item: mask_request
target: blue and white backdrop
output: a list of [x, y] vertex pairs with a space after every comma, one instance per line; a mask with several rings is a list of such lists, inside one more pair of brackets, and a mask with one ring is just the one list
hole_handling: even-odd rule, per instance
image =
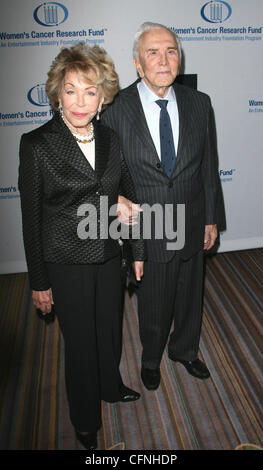
[[114, 60], [120, 77], [121, 87], [125, 87], [136, 79], [136, 73], [132, 63], [132, 45], [134, 32], [143, 21], [155, 21], [165, 24], [178, 34], [182, 43], [185, 74], [198, 74], [198, 89], [207, 93], [211, 96], [215, 114], [217, 130], [220, 172], [227, 214], [227, 230], [222, 234], [220, 251], [236, 250], [263, 246], [262, 188], [263, 162], [262, 134], [263, 102], [262, 88], [263, 66], [263, 0], [239, 0], [217, 1], [195, 0], [111, 0], [65, 0], [43, 3], [39, 0], [2, 0], [0, 8], [0, 47], [1, 61], [0, 74], [1, 94], [0, 109], [1, 161], [0, 184], [0, 224], [1, 236], [0, 259], [0, 273], [22, 272], [26, 270], [22, 237], [19, 190], [17, 185], [19, 141], [21, 134], [41, 125], [51, 117], [50, 108], [45, 94], [44, 85], [51, 62], [62, 46], [70, 46], [79, 41], [103, 46]]

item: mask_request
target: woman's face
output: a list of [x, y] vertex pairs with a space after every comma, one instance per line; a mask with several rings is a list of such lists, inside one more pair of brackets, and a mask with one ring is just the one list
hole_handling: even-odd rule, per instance
[[[89, 82], [83, 79], [81, 75], [75, 71], [68, 71], [65, 75], [62, 86], [62, 89], [59, 98], [60, 103], [63, 109], [63, 116], [66, 123], [73, 131], [85, 134], [87, 131], [87, 126], [96, 114], [98, 109], [100, 108], [103, 102], [104, 98], [102, 95], [101, 89], [95, 85], [89, 84]], [[88, 74], [92, 82], [96, 82], [96, 76], [94, 71]]]

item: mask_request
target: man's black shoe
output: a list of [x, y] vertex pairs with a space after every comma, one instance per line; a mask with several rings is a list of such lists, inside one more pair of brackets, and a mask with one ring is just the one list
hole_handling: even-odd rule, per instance
[[142, 367], [141, 372], [141, 376], [144, 386], [149, 390], [155, 390], [159, 387], [160, 381], [160, 369], [150, 369]]
[[206, 379], [210, 377], [210, 373], [208, 369], [204, 363], [200, 360], [197, 358], [196, 360], [192, 361], [187, 361], [178, 359], [173, 357], [169, 354], [168, 354], [170, 359], [174, 361], [174, 362], [178, 362], [182, 364], [186, 368], [189, 373], [190, 374], [200, 379]]
[[129, 388], [124, 385], [122, 385], [121, 388], [120, 393], [121, 391], [121, 396], [119, 400], [121, 402], [129, 402], [138, 400], [140, 398], [140, 394], [137, 392]]

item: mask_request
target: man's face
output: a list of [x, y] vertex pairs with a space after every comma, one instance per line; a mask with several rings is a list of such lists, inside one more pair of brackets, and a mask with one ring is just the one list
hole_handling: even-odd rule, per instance
[[163, 28], [153, 29], [144, 33], [141, 37], [139, 44], [139, 59], [134, 59], [134, 63], [139, 74], [144, 80], [150, 89], [159, 96], [161, 97], [165, 96], [168, 87], [172, 84], [176, 77], [180, 66], [179, 53], [173, 34]]

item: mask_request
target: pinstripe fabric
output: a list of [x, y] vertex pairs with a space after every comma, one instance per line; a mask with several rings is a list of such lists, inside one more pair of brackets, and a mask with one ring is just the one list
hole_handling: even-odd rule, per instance
[[176, 283], [176, 297], [173, 315], [174, 323], [172, 332], [169, 340], [168, 349], [172, 357], [188, 360], [194, 360], [198, 354], [199, 342], [201, 330], [202, 314], [203, 288], [203, 267], [204, 263], [202, 250], [188, 260], [182, 260], [179, 273], [179, 277]]
[[[105, 112], [102, 117], [103, 121], [117, 132], [128, 165], [136, 188], [137, 198], [140, 203], [147, 203], [151, 205], [158, 203], [162, 205], [173, 204], [173, 218], [176, 223], [176, 204], [185, 204], [186, 216], [186, 241], [184, 249], [179, 254], [186, 259], [203, 247], [204, 224], [221, 223], [223, 226], [222, 200], [217, 165], [217, 156], [214, 121], [209, 96], [178, 84], [174, 85], [178, 107], [179, 117], [179, 139], [176, 163], [171, 178], [167, 176], [162, 168], [146, 122], [139, 96], [136, 82], [129, 87], [121, 91], [113, 103]], [[168, 262], [175, 252], [166, 250], [167, 239], [155, 240], [151, 237], [147, 242], [148, 259], [159, 262]]]
[[[174, 322], [173, 332], [170, 337], [168, 348], [171, 356], [179, 359], [192, 360], [196, 359], [198, 352], [201, 324], [201, 319], [203, 288], [203, 255], [200, 251], [188, 260], [182, 260], [179, 256], [175, 256], [169, 263], [159, 263], [149, 262], [145, 263], [144, 277], [137, 291], [138, 299], [139, 331], [143, 348], [142, 361], [143, 366], [152, 369], [159, 367], [172, 322]], [[189, 295], [189, 286], [191, 286], [191, 295]]]
[[155, 369], [159, 367], [164, 349], [170, 329], [175, 307], [176, 290], [180, 266], [180, 258], [176, 256], [168, 263], [157, 263], [149, 262], [145, 263], [144, 276], [137, 291], [138, 299], [138, 308], [140, 337], [143, 348], [142, 355], [142, 365], [147, 368], [151, 369]]
[[[176, 255], [182, 259], [188, 260], [203, 250], [205, 224], [218, 224], [219, 218], [220, 183], [218, 174], [215, 129], [210, 100], [207, 95], [177, 84], [174, 85], [179, 115], [179, 138], [176, 161], [170, 179], [166, 174], [160, 162], [146, 122], [136, 83], [121, 91], [115, 101], [106, 111], [103, 118], [107, 125], [115, 130], [120, 139], [121, 145], [135, 185], [137, 199], [141, 204], [146, 203], [152, 206], [156, 204], [160, 205], [164, 213], [166, 204], [172, 205], [173, 225], [178, 231], [177, 218], [177, 204], [185, 204], [185, 245]], [[142, 362], [145, 367], [154, 368], [159, 366], [172, 318], [174, 318], [174, 332], [170, 339], [169, 347], [174, 357], [186, 360], [196, 360], [200, 333], [201, 316], [202, 276], [203, 276], [202, 259], [198, 265], [198, 270], [190, 260], [187, 265], [180, 266], [179, 275], [168, 275], [169, 267], [154, 266], [154, 263], [169, 263], [175, 255], [175, 250], [167, 250], [167, 240], [166, 236], [156, 240], [154, 230], [155, 215], [151, 214], [151, 238], [146, 240], [148, 259], [148, 263], [154, 262], [148, 267], [146, 262], [144, 279], [139, 289], [139, 309], [140, 329], [143, 348]], [[165, 235], [165, 220], [161, 217], [159, 225]], [[174, 297], [176, 291], [176, 299], [171, 303], [167, 304], [167, 300]], [[189, 291], [191, 291], [192, 305], [189, 304]], [[146, 217], [144, 212], [144, 222]]]

